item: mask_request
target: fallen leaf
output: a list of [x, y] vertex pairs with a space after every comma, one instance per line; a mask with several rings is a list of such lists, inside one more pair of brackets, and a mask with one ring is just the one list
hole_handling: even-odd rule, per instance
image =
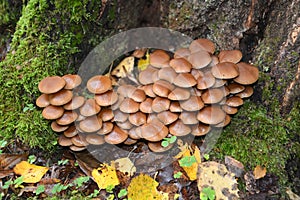
[[138, 60], [138, 69], [141, 71], [145, 70], [148, 66], [150, 64], [150, 60], [149, 57], [150, 59], [149, 52], [148, 50], [145, 56], [146, 57], [145, 59], [141, 58]]
[[291, 200], [299, 200], [300, 198], [300, 196], [299, 196], [291, 191], [292, 190], [288, 188], [287, 190], [286, 188], [286, 193], [287, 193], [290, 199]]
[[100, 189], [105, 189], [108, 187], [115, 186], [120, 184], [115, 168], [106, 164], [102, 164], [98, 169], [94, 169], [92, 172], [92, 176]]
[[26, 161], [23, 161], [19, 163], [14, 167], [14, 173], [20, 175], [24, 177], [23, 180], [24, 183], [35, 183], [39, 182], [44, 175], [48, 170], [48, 168], [47, 167], [39, 166], [32, 164], [31, 164]]
[[129, 176], [133, 176], [136, 171], [136, 168], [132, 162], [128, 157], [124, 157], [126, 158], [120, 158], [114, 161], [111, 161], [111, 166], [112, 166], [116, 167], [114, 168], [120, 171]]
[[112, 70], [111, 75], [121, 78], [127, 77], [127, 74], [131, 73], [133, 71], [134, 67], [134, 57], [132, 56], [128, 56], [130, 57], [127, 57], [120, 62], [117, 67]]
[[265, 176], [267, 171], [266, 168], [259, 165], [257, 166], [256, 166], [253, 172], [254, 176], [255, 179], [259, 179], [264, 177]]
[[16, 164], [22, 161], [28, 160], [27, 159], [28, 154], [10, 154], [2, 153], [4, 154], [0, 154], [0, 170], [12, 169]]

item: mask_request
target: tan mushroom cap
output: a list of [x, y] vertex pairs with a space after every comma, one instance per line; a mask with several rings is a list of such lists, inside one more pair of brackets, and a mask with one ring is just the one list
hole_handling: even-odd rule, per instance
[[224, 50], [220, 51], [220, 52], [218, 56], [220, 63], [225, 62], [229, 62], [236, 63], [240, 62], [240, 61], [242, 58], [242, 52], [238, 50]]
[[159, 70], [155, 70], [157, 71], [154, 71], [152, 75], [152, 79], [153, 83], [154, 83], [159, 80], [158, 74]]
[[226, 103], [226, 105], [233, 107], [238, 107], [242, 105], [243, 103], [243, 99], [237, 96], [234, 96], [227, 98]]
[[86, 138], [85, 138], [88, 143], [94, 145], [100, 145], [105, 143], [104, 136], [96, 134], [87, 134]]
[[114, 116], [113, 121], [118, 122], [124, 122], [128, 119], [129, 115], [128, 113], [125, 113], [119, 110], [115, 110], [114, 112], [113, 110]]
[[119, 144], [123, 142], [127, 139], [128, 135], [128, 132], [119, 128], [120, 127], [115, 126], [114, 127], [111, 133], [108, 134], [104, 136], [105, 141], [110, 144]]
[[176, 87], [174, 90], [169, 93], [168, 98], [168, 99], [173, 100], [185, 100], [189, 99], [191, 94], [189, 90], [187, 89]]
[[180, 120], [178, 120], [169, 126], [169, 130], [170, 134], [174, 135], [175, 136], [183, 136], [187, 135], [191, 133], [191, 127], [183, 123], [182, 120], [178, 119]]
[[174, 53], [174, 58], [186, 58], [186, 60], [191, 53], [189, 49], [187, 48], [181, 48], [177, 49]]
[[117, 89], [117, 93], [122, 96], [127, 97], [129, 97], [136, 89], [136, 87], [132, 85], [127, 84], [124, 84], [120, 85]]
[[52, 121], [51, 126], [52, 130], [56, 132], [62, 132], [68, 129], [70, 127], [67, 125], [63, 126], [56, 123], [56, 121]]
[[77, 119], [75, 120], [78, 122], [83, 120], [86, 119], [86, 116], [81, 115], [79, 114]]
[[80, 147], [73, 145], [72, 145], [68, 148], [70, 148], [70, 150], [77, 152], [85, 150], [86, 149], [85, 145], [84, 147]]
[[179, 118], [184, 124], [189, 125], [198, 124], [199, 122], [197, 118], [197, 113], [195, 112], [190, 112], [184, 111], [180, 114]]
[[73, 144], [71, 140], [71, 138], [68, 138], [66, 137], [62, 134], [60, 134], [58, 138], [58, 141], [59, 145], [64, 146], [71, 146]]
[[95, 132], [99, 130], [102, 126], [102, 121], [100, 117], [95, 116], [91, 116], [79, 122], [79, 128], [84, 132], [89, 132], [87, 133], [94, 132]]
[[189, 73], [191, 71], [192, 67], [191, 63], [190, 63], [184, 58], [175, 58], [171, 60], [170, 61], [169, 65], [177, 72], [175, 73]]
[[211, 87], [216, 88], [221, 87], [225, 85], [227, 82], [227, 80], [225, 79], [215, 79], [215, 82], [213, 86]]
[[118, 95], [118, 99], [116, 103], [110, 106], [110, 107], [112, 110], [116, 110], [119, 109], [119, 108], [121, 104], [125, 98], [123, 95]]
[[86, 141], [86, 137], [85, 134], [79, 133], [77, 135], [71, 138], [72, 143], [76, 146], [79, 147], [85, 147], [90, 144]]
[[38, 88], [40, 92], [47, 94], [55, 93], [63, 89], [66, 84], [65, 80], [62, 78], [58, 76], [50, 76], [41, 80], [38, 85]]
[[77, 87], [81, 84], [82, 80], [80, 76], [76, 74], [68, 74], [61, 77], [66, 81], [66, 86], [65, 84], [64, 89], [73, 89]]
[[185, 88], [189, 88], [194, 86], [198, 83], [197, 82], [192, 74], [188, 73], [182, 73], [178, 74], [174, 80], [173, 84], [180, 87]]
[[116, 125], [120, 128], [124, 130], [128, 130], [132, 128], [134, 125], [132, 123], [131, 124], [129, 120], [124, 121], [126, 122], [116, 122]]
[[76, 112], [72, 111], [65, 111], [63, 115], [59, 118], [56, 120], [57, 124], [62, 125], [68, 125], [72, 123], [78, 118], [78, 114]]
[[109, 133], [113, 130], [114, 124], [111, 122], [104, 122], [103, 121], [102, 126], [96, 133], [100, 135], [104, 135]]
[[141, 89], [145, 92], [146, 96], [154, 98], [155, 96], [156, 98], [156, 95], [153, 91], [153, 84], [148, 84], [150, 85], [144, 85], [139, 88]]
[[106, 92], [101, 94], [96, 94], [94, 97], [94, 98], [96, 102], [99, 106], [108, 106], [112, 105], [118, 101], [118, 94], [112, 90], [110, 90]]
[[77, 135], [79, 131], [77, 130], [75, 125], [72, 125], [74, 126], [70, 126], [67, 130], [64, 131], [64, 135], [69, 138], [71, 138]]
[[152, 89], [155, 95], [156, 94], [157, 96], [164, 97], [168, 97], [169, 93], [174, 89], [174, 86], [170, 83], [166, 81], [162, 80], [160, 80], [156, 81], [153, 85], [153, 88]]
[[208, 106], [199, 111], [197, 115], [197, 119], [203, 123], [208, 124], [217, 124], [223, 121], [224, 120], [226, 115], [224, 111], [218, 106]]
[[168, 67], [169, 65], [170, 55], [169, 57], [168, 53], [163, 50], [155, 50], [154, 52], [150, 54], [149, 59], [151, 65], [158, 68]]
[[200, 51], [190, 54], [189, 58], [188, 56], [188, 61], [192, 64], [193, 68], [197, 69], [201, 69], [207, 66], [211, 63], [212, 59], [210, 55], [207, 51], [201, 50]]
[[128, 131], [129, 137], [136, 140], [140, 139], [142, 137], [141, 134], [141, 127], [134, 127]]
[[121, 104], [119, 109], [121, 109], [119, 110], [125, 113], [134, 113], [138, 111], [139, 109], [140, 104], [137, 102], [136, 102], [130, 98], [125, 98]]
[[192, 131], [191, 134], [195, 136], [202, 136], [207, 134], [211, 129], [212, 128], [208, 125], [201, 123], [199, 123], [199, 124], [192, 127]]
[[164, 80], [169, 82], [172, 83], [176, 77], [177, 75], [177, 74], [173, 68], [171, 67], [167, 67], [160, 69], [158, 72], [158, 77], [160, 80]]
[[204, 104], [202, 100], [201, 101], [201, 97], [197, 96], [191, 96], [188, 100], [182, 101], [180, 102], [180, 106], [181, 106], [183, 110], [190, 111], [196, 111], [201, 110], [204, 106]]
[[150, 121], [152, 122], [147, 123], [142, 126], [141, 127], [141, 134], [142, 138], [143, 138], [147, 140], [152, 142], [156, 142], [161, 140], [167, 136], [168, 134], [168, 128], [161, 122], [157, 119], [154, 119]]
[[85, 98], [82, 96], [73, 96], [71, 100], [72, 101], [70, 101], [62, 107], [65, 109], [68, 110], [73, 110], [77, 109], [82, 106], [85, 102]]
[[253, 93], [254, 92], [252, 87], [247, 85], [246, 87], [245, 85], [245, 89], [241, 92], [235, 95], [242, 98], [246, 98], [250, 97]]
[[152, 152], [161, 153], [166, 151], [170, 149], [174, 146], [174, 143], [170, 144], [166, 147], [162, 147], [161, 145], [161, 141], [157, 142], [148, 142], [148, 146], [149, 148]]
[[140, 58], [144, 57], [147, 50], [147, 48], [140, 48], [142, 49], [137, 49], [133, 52], [132, 56], [137, 57], [135, 58]]
[[238, 108], [236, 107], [232, 107], [225, 104], [226, 105], [222, 105], [222, 110], [226, 111], [224, 112], [231, 115], [237, 114], [236, 113], [238, 112]]
[[199, 69], [194, 69], [194, 67], [191, 71], [191, 73], [196, 80], [200, 77], [204, 76], [204, 72], [203, 71]]
[[139, 106], [140, 111], [142, 111], [144, 113], [151, 113], [153, 112], [152, 107], [153, 99], [151, 98], [147, 98], [142, 102], [140, 104], [140, 108]]
[[71, 101], [73, 96], [73, 93], [69, 90], [68, 90], [62, 89], [64, 90], [61, 90], [55, 93], [51, 94], [49, 94], [49, 101], [51, 105], [60, 106], [65, 104]]
[[101, 108], [96, 102], [95, 99], [87, 99], [83, 105], [79, 108], [80, 114], [87, 117], [90, 116], [95, 115], [100, 112]]
[[213, 54], [215, 50], [215, 46], [213, 42], [211, 40], [203, 38], [201, 38], [199, 39], [193, 40], [190, 45], [189, 48], [189, 49], [192, 53], [195, 52], [199, 51], [200, 50], [204, 50], [212, 54]]
[[216, 80], [215, 78], [209, 70], [208, 72], [206, 72], [202, 75], [199, 76], [197, 80], [197, 88], [201, 90], [203, 90], [211, 87], [215, 84]]
[[144, 101], [146, 99], [146, 95], [144, 91], [141, 89], [136, 89], [132, 92], [134, 93], [127, 94], [129, 95], [127, 96], [136, 102], [140, 102], [139, 103]]
[[104, 122], [112, 120], [114, 117], [114, 113], [111, 109], [105, 108], [107, 109], [102, 109], [98, 115], [102, 120]]
[[153, 111], [157, 113], [168, 110], [170, 105], [170, 100], [165, 98], [159, 97], [155, 97], [152, 103], [152, 106], [151, 107]]
[[230, 94], [234, 94], [242, 92], [245, 88], [245, 86], [235, 83], [231, 83], [227, 85], [227, 87], [229, 90]]
[[97, 94], [101, 94], [107, 91], [112, 89], [112, 83], [111, 79], [107, 76], [101, 75], [96, 75], [88, 80], [87, 85], [87, 89], [92, 93]]
[[133, 139], [129, 137], [123, 142], [125, 145], [132, 145], [138, 142], [136, 141], [138, 140]]
[[134, 113], [130, 114], [128, 119], [130, 123], [136, 126], [140, 126], [146, 123], [147, 117], [145, 113], [139, 111], [139, 112]]
[[139, 82], [143, 85], [147, 85], [153, 83], [152, 75], [157, 71], [159, 70], [151, 66], [148, 66], [146, 69], [140, 72], [138, 78]]
[[174, 102], [171, 102], [169, 110], [172, 112], [178, 113], [176, 112], [182, 112], [183, 110], [181, 107], [180, 103], [178, 102], [172, 101]]
[[45, 119], [52, 120], [60, 118], [64, 113], [64, 109], [62, 107], [50, 105], [46, 107], [45, 107], [42, 112], [42, 115]]
[[221, 122], [213, 126], [216, 127], [224, 127], [228, 125], [231, 121], [231, 118], [227, 113], [225, 119]]
[[170, 111], [164, 111], [162, 112], [157, 114], [157, 118], [165, 125], [168, 125], [174, 122], [178, 119], [178, 114], [176, 113], [174, 113]]
[[237, 64], [238, 69], [239, 73], [239, 75], [233, 80], [236, 82], [243, 85], [249, 85], [255, 83], [258, 79], [259, 75], [259, 71], [257, 67], [254, 66], [247, 63], [241, 62]]
[[219, 102], [225, 97], [225, 93], [224, 88], [211, 88], [213, 89], [208, 89], [204, 92], [202, 93], [201, 97], [202, 99], [205, 104], [214, 104]]
[[49, 105], [50, 105], [49, 96], [48, 94], [43, 94], [39, 96], [36, 100], [36, 105], [41, 108], [43, 108]]
[[214, 77], [220, 79], [232, 79], [238, 76], [239, 75], [239, 71], [236, 64], [229, 62], [224, 62], [216, 65], [211, 68], [211, 71]]

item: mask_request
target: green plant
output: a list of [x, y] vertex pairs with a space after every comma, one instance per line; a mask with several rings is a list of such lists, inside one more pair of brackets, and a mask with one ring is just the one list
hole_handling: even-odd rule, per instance
[[54, 185], [51, 191], [52, 194], [56, 194], [59, 193], [64, 190], [68, 189], [69, 185], [64, 185], [60, 183], [58, 183]]
[[6, 147], [7, 143], [8, 142], [4, 140], [0, 140], [0, 155], [2, 152], [1, 148], [2, 148]]
[[38, 185], [36, 190], [35, 193], [37, 195], [38, 195], [44, 192], [45, 190], [45, 186], [43, 185]]
[[175, 142], [177, 138], [176, 136], [172, 136], [169, 138], [164, 138], [162, 142], [161, 143], [162, 146], [164, 147], [168, 147], [170, 144], [175, 143]]
[[78, 188], [82, 186], [82, 185], [90, 180], [90, 177], [86, 176], [81, 176], [83, 177], [79, 177], [74, 180], [72, 184], [73, 186], [74, 184], [76, 188]]
[[94, 198], [98, 196], [100, 192], [100, 191], [95, 189], [93, 192], [94, 193], [92, 193], [87, 197], [91, 198]]
[[215, 194], [215, 190], [211, 189], [213, 188], [207, 187], [205, 189], [204, 187], [200, 193], [200, 199], [203, 200], [215, 200], [216, 196]]
[[209, 160], [210, 157], [209, 154], [204, 154], [203, 157], [205, 160]]
[[126, 196], [128, 192], [127, 191], [126, 189], [121, 189], [118, 194], [118, 198], [122, 198]]
[[182, 157], [179, 161], [179, 165], [182, 167], [189, 167], [193, 165], [193, 163], [196, 163], [197, 161], [195, 156], [194, 155], [192, 156], [186, 156]]
[[32, 164], [36, 161], [37, 157], [34, 155], [29, 155], [28, 157], [28, 161], [27, 159], [28, 163]]
[[70, 161], [67, 159], [63, 159], [65, 160], [60, 160], [58, 161], [58, 165], [65, 165]]
[[177, 179], [181, 177], [183, 173], [179, 171], [180, 172], [177, 172], [172, 176]]

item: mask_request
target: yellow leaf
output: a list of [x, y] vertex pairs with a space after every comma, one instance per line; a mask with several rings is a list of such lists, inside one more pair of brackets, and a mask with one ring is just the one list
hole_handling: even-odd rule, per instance
[[134, 176], [132, 175], [136, 172], [136, 168], [132, 162], [128, 157], [124, 157], [126, 158], [120, 158], [116, 160], [111, 162], [111, 166], [113, 166], [118, 170], [129, 176]]
[[132, 72], [134, 68], [134, 57], [132, 56], [128, 56], [130, 57], [127, 57], [120, 62], [117, 67], [112, 70], [111, 75], [113, 75], [117, 77], [122, 78], [126, 77], [127, 75], [128, 74]]
[[255, 167], [253, 174], [254, 174], [254, 178], [257, 179], [263, 178], [266, 174], [266, 170], [267, 172], [266, 168], [259, 165]]
[[48, 168], [47, 167], [39, 166], [32, 164], [31, 164], [26, 161], [23, 161], [19, 163], [13, 168], [14, 172], [15, 173], [24, 177], [23, 180], [24, 183], [35, 183], [39, 182], [44, 175], [48, 170]]
[[150, 61], [149, 56], [150, 58], [149, 53], [149, 52], [148, 50], [145, 56], [147, 57], [144, 59], [139, 59], [138, 64], [138, 69], [141, 71], [145, 70], [148, 66], [150, 63]]
[[[115, 168], [110, 166], [106, 164], [103, 164], [101, 167], [92, 171], [92, 176], [100, 189], [105, 189], [109, 186], [115, 186], [120, 184], [119, 180], [117, 176]], [[100, 170], [100, 174], [99, 172]]]
[[128, 189], [128, 199], [135, 200], [145, 200], [154, 199], [161, 200], [166, 199], [165, 195], [158, 192], [156, 188], [159, 184], [153, 179], [149, 176], [144, 174], [140, 174], [140, 175], [132, 179], [132, 180], [127, 189]]

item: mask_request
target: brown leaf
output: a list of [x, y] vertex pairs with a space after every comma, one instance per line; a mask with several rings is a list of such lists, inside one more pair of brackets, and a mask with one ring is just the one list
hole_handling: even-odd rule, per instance
[[27, 160], [27, 158], [28, 154], [10, 154], [2, 153], [4, 154], [0, 154], [0, 170], [6, 170], [11, 169], [17, 164], [22, 161]]
[[255, 179], [259, 179], [264, 177], [265, 176], [267, 171], [266, 168], [259, 165], [257, 166], [256, 166], [253, 172], [254, 176]]

